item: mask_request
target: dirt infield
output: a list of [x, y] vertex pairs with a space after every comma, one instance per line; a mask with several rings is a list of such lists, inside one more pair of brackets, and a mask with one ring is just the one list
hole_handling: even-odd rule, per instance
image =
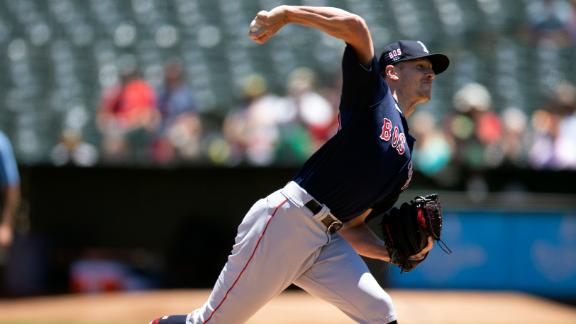
[[[9, 300], [0, 300], [0, 324], [57, 323], [83, 324], [110, 323], [146, 323], [155, 316], [172, 313], [184, 313], [201, 304], [209, 292], [205, 290], [177, 290], [175, 291], [163, 291], [93, 295], [77, 295]], [[576, 323], [576, 309], [557, 304], [535, 297], [514, 293], [496, 293], [440, 291], [415, 291], [391, 290], [390, 293], [395, 301], [401, 324], [423, 323], [430, 324], [503, 323]], [[350, 319], [328, 303], [298, 291], [288, 291], [271, 301], [247, 323], [252, 324], [290, 324], [353, 323]]]

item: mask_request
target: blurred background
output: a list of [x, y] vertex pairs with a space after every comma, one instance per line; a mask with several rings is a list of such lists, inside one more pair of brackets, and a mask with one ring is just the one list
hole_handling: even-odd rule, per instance
[[213, 284], [233, 244], [237, 224], [254, 201], [285, 184], [305, 160], [336, 131], [343, 43], [318, 32], [296, 26], [288, 26], [263, 47], [247, 38], [248, 26], [256, 12], [282, 4], [330, 5], [362, 15], [370, 27], [377, 50], [397, 39], [419, 39], [451, 58], [451, 67], [436, 79], [432, 101], [419, 109], [409, 120], [416, 144], [414, 181], [403, 199], [425, 192], [440, 192], [445, 208], [444, 240], [455, 253], [446, 256], [438, 247], [424, 265], [409, 274], [367, 260], [385, 287], [403, 288], [503, 290], [519, 291], [576, 304], [576, 0], [378, 0], [299, 1], [251, 0], [238, 1], [160, 0], [0, 0], [0, 129], [6, 136], [4, 158], [13, 151], [18, 171], [2, 171], [4, 218], [10, 218], [13, 235], [0, 249], [0, 298], [177, 288], [209, 288]]

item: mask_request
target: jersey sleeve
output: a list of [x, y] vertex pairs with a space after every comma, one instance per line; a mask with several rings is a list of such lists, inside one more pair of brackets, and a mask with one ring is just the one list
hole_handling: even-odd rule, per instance
[[372, 212], [366, 217], [365, 222], [369, 222], [374, 219], [382, 216], [388, 211], [392, 208], [393, 208], [399, 198], [400, 193], [394, 193], [396, 194], [392, 194], [388, 197], [376, 203], [372, 208]]
[[340, 122], [343, 127], [351, 117], [354, 111], [358, 109], [366, 109], [380, 102], [385, 95], [388, 88], [385, 84], [383, 79], [380, 75], [380, 69], [376, 57], [373, 57], [368, 67], [364, 66], [359, 60], [356, 52], [352, 46], [347, 44], [343, 57], [342, 66], [343, 80], [340, 107]]

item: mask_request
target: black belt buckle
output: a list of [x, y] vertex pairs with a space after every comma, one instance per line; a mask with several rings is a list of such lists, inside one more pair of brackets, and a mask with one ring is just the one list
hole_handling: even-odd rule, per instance
[[[332, 234], [336, 232], [342, 228], [343, 223], [331, 214], [328, 214], [322, 218], [321, 221], [324, 226], [326, 226], [328, 233]], [[322, 205], [314, 199], [313, 199], [305, 204], [305, 207], [309, 209], [314, 215], [318, 214], [322, 209]]]
[[322, 223], [326, 226], [327, 230], [330, 234], [334, 234], [335, 233], [343, 227], [343, 223], [332, 215], [328, 214], [325, 218], [322, 219]]

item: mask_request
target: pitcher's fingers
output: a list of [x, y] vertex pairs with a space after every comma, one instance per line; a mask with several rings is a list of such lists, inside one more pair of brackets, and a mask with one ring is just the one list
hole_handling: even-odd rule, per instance
[[428, 253], [433, 247], [434, 241], [432, 237], [430, 236], [428, 236], [428, 245], [421, 251], [424, 253]]
[[267, 21], [268, 17], [268, 12], [264, 10], [260, 11], [259, 11], [254, 19], [255, 22], [262, 25], [263, 24]]
[[271, 37], [265, 33], [263, 33], [258, 35], [257, 35], [254, 37], [252, 39], [259, 44], [263, 44]]
[[410, 260], [414, 261], [418, 261], [426, 257], [426, 256], [433, 247], [434, 240], [433, 240], [431, 236], [429, 236], [428, 239], [428, 245], [418, 253], [409, 257]]

